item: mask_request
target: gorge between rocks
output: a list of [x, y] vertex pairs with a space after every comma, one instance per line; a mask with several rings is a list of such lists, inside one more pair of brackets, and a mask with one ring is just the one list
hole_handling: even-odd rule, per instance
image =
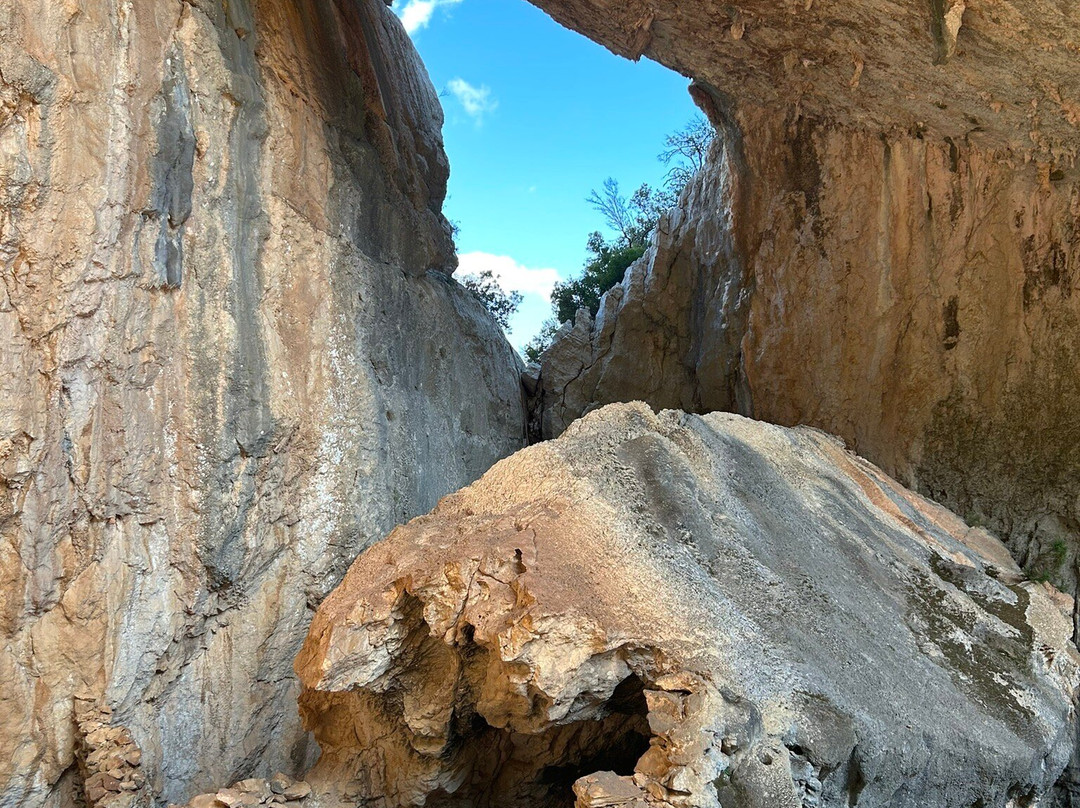
[[565, 324], [537, 366], [526, 367], [485, 308], [455, 281], [453, 229], [442, 213], [448, 175], [439, 99], [402, 24], [382, 0], [5, 0], [0, 10], [0, 800], [2, 808], [549, 806], [1069, 808], [1080, 804], [1077, 704], [1080, 565], [1080, 237], [1080, 8], [1050, 0], [531, 0], [556, 20], [626, 58], [650, 58], [689, 77], [691, 96], [718, 132], [707, 161], [599, 311]]

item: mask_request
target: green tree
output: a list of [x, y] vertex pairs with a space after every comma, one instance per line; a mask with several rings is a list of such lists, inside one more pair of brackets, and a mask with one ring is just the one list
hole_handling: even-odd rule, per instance
[[[669, 192], [652, 189], [648, 184], [643, 184], [628, 197], [622, 195], [618, 182], [611, 177], [604, 181], [602, 191], [593, 190], [587, 200], [604, 218], [610, 229], [617, 234], [615, 243], [628, 247], [645, 247], [660, 215], [675, 203], [675, 195]], [[592, 250], [593, 233], [589, 240], [589, 249]]]
[[628, 197], [622, 194], [618, 181], [606, 178], [601, 189], [592, 191], [587, 200], [603, 217], [608, 227], [616, 236], [606, 240], [601, 232], [592, 232], [587, 242], [588, 256], [580, 276], [555, 284], [551, 299], [554, 317], [545, 322], [540, 331], [525, 347], [526, 358], [536, 362], [550, 345], [561, 324], [573, 320], [579, 309], [586, 309], [595, 318], [604, 294], [623, 279], [626, 269], [645, 254], [660, 217], [676, 204], [684, 187], [704, 165], [715, 131], [706, 119], [699, 115], [679, 130], [665, 138], [665, 149], [659, 156], [659, 160], [670, 167], [662, 190], [642, 184]]
[[553, 318], [548, 318], [542, 325], [540, 331], [524, 346], [523, 351], [528, 361], [539, 363], [543, 354], [551, 344], [560, 327], [560, 323]]
[[587, 261], [581, 275], [570, 280], [556, 284], [551, 297], [555, 318], [559, 323], [573, 320], [578, 309], [587, 309], [592, 316], [597, 315], [602, 295], [622, 280], [628, 267], [645, 253], [646, 249], [644, 238], [632, 243], [625, 243], [621, 241], [606, 241], [598, 231], [589, 236], [587, 248], [591, 256]]
[[503, 329], [508, 328], [510, 318], [518, 309], [523, 299], [522, 294], [516, 291], [508, 293], [502, 288], [490, 270], [485, 270], [476, 275], [466, 275], [459, 280], [460, 284], [474, 295], [484, 307], [488, 310]]
[[580, 275], [555, 285], [551, 297], [554, 317], [545, 322], [540, 331], [523, 349], [529, 361], [538, 361], [550, 345], [561, 324], [573, 320], [579, 309], [585, 309], [595, 318], [604, 294], [622, 280], [628, 267], [644, 255], [660, 215], [674, 203], [674, 195], [667, 191], [659, 191], [643, 183], [629, 198], [621, 193], [617, 181], [610, 178], [604, 183], [602, 192], [593, 191], [588, 200], [603, 216], [616, 237], [608, 240], [598, 230], [590, 234], [586, 246], [589, 255]]

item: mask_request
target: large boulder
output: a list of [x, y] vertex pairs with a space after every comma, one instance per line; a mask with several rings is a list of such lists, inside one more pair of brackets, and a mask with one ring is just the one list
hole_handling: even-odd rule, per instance
[[1069, 640], [1071, 599], [1044, 583], [1026, 581], [997, 539], [899, 485], [822, 432], [765, 425], [731, 414], [696, 416], [631, 404], [607, 406], [572, 425], [561, 438], [523, 450], [362, 554], [317, 614], [296, 666], [305, 688], [300, 707], [323, 752], [309, 777], [318, 804], [384, 806], [739, 806], [745, 808], [1046, 805], [1072, 749], [1080, 656]]
[[[314, 610], [362, 548], [476, 477], [524, 442], [518, 358], [485, 310], [449, 277], [454, 265], [450, 228], [440, 212], [448, 175], [438, 98], [406, 34], [382, 0], [185, 0], [4, 0], [0, 5], [0, 510], [0, 806], [95, 804], [128, 780], [99, 769], [114, 735], [139, 747], [139, 774], [162, 800], [179, 800], [219, 782], [305, 769], [314, 750], [298, 721], [292, 663]], [[109, 717], [88, 739], [79, 704]]]
[[1075, 70], [1080, 23], [1073, 6], [1034, 0], [852, 0], [848, 2], [745, 0], [729, 2], [534, 0], [560, 20], [629, 57], [650, 56], [697, 79], [691, 91], [720, 133], [705, 170], [661, 226], [653, 249], [606, 299], [597, 318], [566, 329], [546, 358], [541, 375], [542, 421], [548, 437], [597, 405], [636, 399], [697, 412], [724, 409], [783, 425], [811, 424], [838, 436], [907, 485], [1000, 532], [1023, 567], [1076, 592], [1080, 536], [1080, 352], [1080, 295], [1075, 294], [1080, 256], [1080, 176], [1073, 162], [1080, 146], [1080, 72]]

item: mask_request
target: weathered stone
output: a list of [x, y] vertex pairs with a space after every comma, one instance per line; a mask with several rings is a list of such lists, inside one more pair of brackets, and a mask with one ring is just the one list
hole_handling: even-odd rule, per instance
[[234, 808], [242, 803], [244, 794], [240, 789], [234, 788], [226, 788], [218, 791], [215, 795], [215, 800], [230, 808]]
[[237, 776], [304, 770], [313, 752], [299, 726], [291, 665], [313, 612], [360, 550], [395, 524], [423, 512], [524, 443], [519, 359], [481, 305], [448, 277], [455, 261], [448, 223], [440, 213], [448, 172], [438, 99], [401, 24], [380, 0], [189, 0], [3, 0], [0, 8], [0, 547], [0, 804], [32, 808], [65, 804], [75, 754], [72, 697], [106, 700], [139, 744], [159, 802], [178, 802]]
[[282, 793], [288, 801], [302, 800], [309, 796], [312, 792], [311, 786], [306, 781], [298, 781], [286, 787]]
[[107, 740], [114, 746], [119, 747], [132, 744], [133, 740], [128, 729], [122, 726], [112, 726], [107, 729], [106, 734]]
[[121, 781], [111, 774], [101, 772], [90, 777], [87, 781], [87, 789], [98, 787], [108, 792], [120, 792]]
[[268, 781], [268, 785], [271, 791], [276, 794], [283, 794], [292, 784], [292, 779], [285, 775], [279, 772]]
[[577, 797], [576, 808], [606, 808], [610, 806], [645, 806], [645, 793], [633, 783], [629, 777], [622, 777], [610, 771], [604, 771], [582, 777], [574, 783], [574, 791]]
[[[296, 666], [305, 687], [300, 707], [323, 752], [309, 778], [324, 807], [376, 798], [387, 807], [422, 804], [435, 794], [521, 808], [566, 803], [572, 779], [605, 770], [625, 778], [616, 797], [631, 799], [631, 782], [651, 805], [780, 807], [917, 805], [926, 808], [1046, 802], [1072, 751], [1080, 656], [1070, 641], [1072, 600], [1046, 584], [1025, 581], [1000, 541], [901, 486], [821, 432], [765, 425], [732, 415], [691, 416], [633, 405], [609, 406], [573, 424], [561, 438], [523, 450], [362, 554], [317, 614]], [[588, 801], [590, 781], [578, 779], [578, 794]]]
[[1071, 67], [1080, 38], [1080, 22], [1070, 10], [1034, 0], [982, 4], [875, 1], [845, 3], [699, 2], [602, 3], [595, 0], [534, 0], [552, 15], [623, 54], [650, 56], [698, 80], [691, 91], [720, 133], [705, 170], [660, 225], [653, 249], [605, 299], [594, 322], [584, 317], [562, 332], [543, 361], [539, 408], [545, 436], [556, 435], [581, 414], [609, 402], [636, 400], [697, 412], [727, 410], [783, 425], [809, 424], [837, 435], [901, 481], [1000, 533], [1024, 568], [1076, 593], [1080, 577], [1080, 407], [1080, 295], [1074, 294], [1080, 257], [1080, 180], [1073, 161], [1080, 143], [1080, 75]]

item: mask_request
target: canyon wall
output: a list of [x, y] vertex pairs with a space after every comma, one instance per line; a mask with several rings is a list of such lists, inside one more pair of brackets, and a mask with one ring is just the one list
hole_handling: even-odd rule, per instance
[[[126, 783], [146, 780], [159, 799], [178, 801], [221, 781], [306, 768], [314, 749], [299, 725], [292, 662], [314, 610], [362, 548], [480, 474], [524, 443], [518, 359], [484, 309], [448, 277], [455, 263], [449, 226], [440, 213], [448, 175], [438, 100], [404, 30], [380, 0], [16, 0], [0, 4], [0, 484], [0, 806], [82, 805], [86, 774], [107, 759], [81, 760], [85, 750], [122, 741]], [[77, 719], [77, 706], [112, 723], [112, 730]], [[101, 770], [93, 788], [118, 779]]]
[[705, 170], [684, 193], [679, 208], [661, 221], [652, 250], [605, 299], [595, 321], [585, 316], [564, 329], [543, 361], [539, 407], [546, 436], [556, 435], [583, 413], [606, 402], [637, 399], [692, 411], [731, 410], [780, 424], [811, 424], [834, 434], [903, 481], [1003, 536], [1026, 569], [1075, 591], [1080, 532], [1080, 298], [1073, 294], [1080, 251], [1080, 178], [1074, 166], [1080, 127], [1080, 11], [1043, 0], [821, 3], [605, 3], [594, 0], [535, 0], [558, 19], [631, 58], [647, 55], [697, 79], [690, 91], [720, 133]]

